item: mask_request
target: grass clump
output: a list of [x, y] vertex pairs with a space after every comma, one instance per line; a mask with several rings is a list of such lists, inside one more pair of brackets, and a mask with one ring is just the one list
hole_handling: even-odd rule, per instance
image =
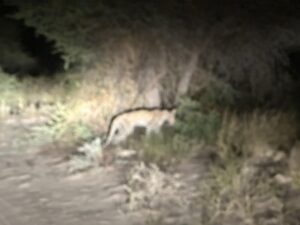
[[74, 118], [74, 114], [72, 114], [72, 108], [68, 108], [68, 105], [57, 103], [55, 107], [54, 113], [50, 116], [46, 124], [38, 128], [38, 132], [42, 132], [46, 136], [50, 138], [54, 141], [65, 140], [67, 139], [68, 141], [75, 142], [79, 140], [85, 140], [89, 139], [93, 136], [93, 132], [89, 126], [83, 122], [78, 118]]
[[16, 106], [14, 107], [19, 106], [24, 102], [23, 100], [22, 93], [20, 89], [20, 84], [16, 78], [17, 77], [7, 75], [0, 67], [0, 77], [1, 81], [0, 86], [0, 107], [1, 115], [7, 114], [11, 107]]
[[151, 136], [145, 137], [143, 141], [142, 152], [143, 159], [147, 162], [152, 162], [156, 163], [161, 166], [167, 166], [171, 163], [173, 163], [177, 162], [180, 157], [187, 153], [182, 150], [187, 150], [188, 152], [188, 143], [185, 142], [180, 136], [176, 135], [175, 136], [168, 134], [152, 134]]
[[296, 117], [290, 112], [282, 112], [278, 111], [276, 112], [256, 110], [252, 112], [239, 115], [239, 114], [227, 112], [223, 117], [221, 129], [218, 134], [218, 139], [217, 144], [220, 150], [220, 154], [224, 156], [233, 154], [248, 157], [254, 155], [264, 154], [263, 146], [268, 146], [273, 149], [285, 151], [289, 150], [297, 138], [298, 136], [298, 130]]
[[[251, 224], [266, 224], [270, 221], [277, 221], [282, 225], [283, 215], [282, 207], [283, 205], [282, 193], [284, 192], [280, 185], [276, 185], [274, 174], [285, 174], [287, 169], [286, 164], [286, 159], [283, 152], [288, 152], [298, 136], [297, 120], [291, 112], [275, 111], [270, 111], [254, 110], [256, 111], [240, 114], [227, 111], [223, 116], [220, 130], [219, 130], [216, 144], [218, 148], [218, 153], [219, 157], [218, 164], [213, 164], [211, 171], [212, 175], [211, 181], [207, 183], [207, 188], [201, 199], [202, 203], [207, 201], [206, 205], [210, 220], [206, 224], [214, 224], [223, 221], [228, 221], [224, 224], [230, 224], [238, 220], [242, 224], [247, 221]], [[268, 210], [275, 213], [270, 218], [264, 216]]]

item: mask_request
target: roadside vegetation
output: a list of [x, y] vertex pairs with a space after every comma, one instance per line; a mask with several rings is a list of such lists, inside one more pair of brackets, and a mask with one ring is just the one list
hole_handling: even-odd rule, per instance
[[[50, 142], [83, 143], [99, 137], [103, 142], [111, 117], [124, 110], [142, 107], [170, 107], [177, 106], [176, 123], [174, 127], [164, 127], [162, 134], [146, 136], [128, 142], [127, 146], [138, 151], [141, 160], [157, 164], [166, 170], [180, 164], [184, 159], [207, 154], [212, 154], [210, 169], [212, 178], [198, 200], [207, 203], [205, 211], [210, 219], [202, 224], [277, 224], [266, 220], [264, 208], [269, 208], [278, 224], [297, 224], [292, 218], [300, 211], [300, 206], [287, 205], [286, 189], [300, 191], [299, 167], [295, 166], [300, 162], [298, 142], [300, 138], [299, 99], [300, 75], [291, 56], [290, 52], [300, 52], [293, 46], [300, 46], [299, 13], [288, 6], [280, 7], [276, 4], [268, 4], [268, 14], [259, 1], [252, 1], [251, 6], [257, 14], [253, 18], [252, 11], [238, 5], [216, 9], [205, 1], [192, 1], [171, 3], [166, 1], [164, 6], [158, 10], [159, 5], [156, 1], [129, 6], [115, 1], [101, 1], [93, 7], [94, 1], [73, 1], [71, 5], [60, 1], [44, 1], [38, 4], [34, 1], [3, 1], [17, 9], [11, 17], [22, 22], [53, 44], [53, 53], [58, 53], [64, 63], [64, 70], [56, 73], [50, 77], [43, 73], [38, 76], [30, 75], [29, 65], [34, 68], [35, 60], [21, 51], [11, 55], [10, 63], [22, 59], [27, 65], [23, 72], [9, 73], [7, 68], [14, 69], [23, 65], [6, 65], [5, 59], [0, 58], [0, 119], [15, 116], [33, 117], [43, 116], [47, 121], [36, 130], [36, 139], [43, 135], [49, 137]], [[12, 52], [6, 49], [5, 54]]]

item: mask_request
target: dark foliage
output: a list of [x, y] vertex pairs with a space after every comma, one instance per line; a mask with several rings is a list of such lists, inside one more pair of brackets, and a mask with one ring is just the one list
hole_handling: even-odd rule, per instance
[[22, 1], [18, 0], [5, 0], [7, 5], [17, 6], [18, 11], [13, 17], [24, 20], [27, 26], [34, 27], [36, 31], [55, 43], [56, 51], [62, 53], [67, 67], [71, 65], [85, 65], [89, 66], [98, 61], [108, 51], [112, 51], [119, 39], [125, 36], [131, 36], [136, 42], [137, 46], [148, 38], [148, 43], [153, 43], [152, 51], [158, 50], [154, 43], [161, 42], [167, 52], [172, 43], [181, 44], [186, 49], [196, 49], [199, 53], [199, 65], [221, 79], [229, 81], [237, 89], [243, 92], [247, 96], [256, 98], [263, 103], [268, 102], [271, 106], [276, 98], [276, 102], [285, 101], [293, 81], [284, 68], [289, 65], [288, 51], [300, 46], [300, 3], [296, 0], [276, 0], [271, 1], [249, 0], [200, 0], [172, 1], [168, 0], [136, 1], [101, 0], [72, 1], [62, 0], [39, 1], [35, 0]]

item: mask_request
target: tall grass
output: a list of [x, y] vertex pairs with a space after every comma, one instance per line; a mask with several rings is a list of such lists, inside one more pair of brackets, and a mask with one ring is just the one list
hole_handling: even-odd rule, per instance
[[299, 137], [299, 129], [297, 117], [292, 112], [270, 111], [255, 110], [252, 112], [244, 113], [240, 115], [228, 112], [224, 115], [222, 125], [218, 135], [217, 145], [219, 146], [221, 154], [226, 155], [234, 153], [246, 156], [249, 156], [257, 154], [264, 154], [269, 149], [288, 151]]

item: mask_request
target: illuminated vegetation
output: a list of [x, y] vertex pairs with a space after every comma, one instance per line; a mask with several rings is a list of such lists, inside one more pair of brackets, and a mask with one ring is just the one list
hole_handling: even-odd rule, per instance
[[[299, 175], [281, 165], [280, 153], [288, 157], [299, 136], [299, 100], [300, 74], [291, 52], [299, 57], [300, 35], [300, 7], [296, 0], [261, 1], [251, 0], [242, 1], [226, 0], [221, 6], [215, 1], [134, 1], [133, 5], [116, 0], [74, 0], [71, 5], [64, 1], [28, 1], [6, 0], [6, 4], [17, 8], [10, 17], [19, 20], [52, 43], [53, 51], [64, 62], [64, 70], [53, 74], [28, 75], [36, 63], [35, 58], [20, 48], [21, 44], [13, 38], [17, 35], [12, 31], [7, 37], [1, 37], [0, 49], [5, 49], [0, 57], [0, 104], [2, 117], [14, 115], [30, 116], [42, 114], [48, 118], [47, 123], [38, 131], [50, 136], [52, 140], [76, 142], [90, 139], [97, 136], [104, 137], [111, 117], [124, 110], [142, 107], [177, 107], [177, 121], [175, 127], [161, 134], [144, 137], [140, 143], [128, 143], [140, 150], [143, 161], [169, 165], [191, 155], [203, 154], [210, 146], [216, 158], [212, 171], [213, 183], [209, 185], [207, 196], [201, 199], [210, 205], [208, 211], [212, 219], [211, 224], [216, 224], [223, 218], [216, 213], [230, 214], [239, 211], [246, 218], [253, 216], [255, 205], [253, 190], [258, 190], [258, 198], [277, 192], [272, 183], [275, 175], [264, 174], [248, 189], [242, 185], [243, 170], [248, 168], [248, 161], [260, 162], [260, 157], [279, 164], [278, 174], [291, 172], [294, 183], [299, 186]], [[12, 76], [7, 68], [20, 68]]]

